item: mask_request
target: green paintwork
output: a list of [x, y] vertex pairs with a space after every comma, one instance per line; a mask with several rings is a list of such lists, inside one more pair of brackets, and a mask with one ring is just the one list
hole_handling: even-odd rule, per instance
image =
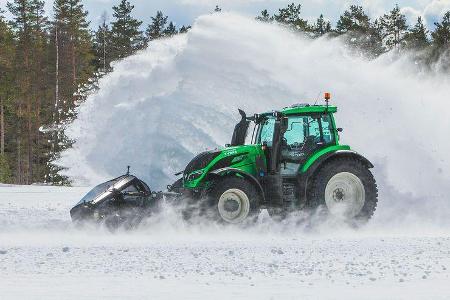
[[[207, 165], [204, 169], [198, 170], [202, 172], [201, 176], [191, 181], [184, 180], [184, 187], [193, 189], [194, 188], [198, 188], [204, 185], [204, 180], [207, 175], [214, 167], [219, 161], [223, 159], [231, 156], [235, 157], [234, 162], [227, 167], [231, 167], [239, 169], [253, 175], [256, 175], [256, 158], [259, 156], [265, 157], [261, 145], [241, 145], [243, 146], [227, 147], [222, 149], [220, 154]], [[240, 155], [244, 155], [245, 157], [239, 158]]]
[[[187, 177], [194, 173], [201, 173], [200, 176], [192, 180], [184, 180], [184, 187], [190, 189], [199, 189], [207, 187], [209, 184], [207, 177], [210, 172], [217, 169], [216, 164], [223, 159], [232, 156], [236, 157], [227, 167], [235, 168], [250, 174], [256, 176], [259, 170], [256, 170], [256, 159], [259, 155], [264, 161], [267, 161], [261, 144], [255, 144], [253, 145], [245, 145], [232, 147], [228, 147], [221, 149], [221, 153], [216, 157], [204, 168], [190, 173]], [[287, 116], [292, 115], [298, 115], [316, 113], [330, 113], [334, 129], [336, 126], [333, 113], [337, 112], [336, 106], [315, 105], [313, 106], [296, 106], [284, 108], [279, 112]], [[350, 147], [346, 145], [339, 145], [339, 135], [337, 130], [334, 130], [335, 138], [335, 143], [319, 150], [309, 157], [307, 161], [303, 165], [299, 167], [299, 173], [306, 172], [311, 165], [324, 154], [339, 150], [350, 150]], [[263, 114], [264, 115], [272, 114], [268, 112]], [[245, 155], [243, 157], [239, 155]]]
[[[316, 113], [323, 113], [327, 112], [332, 114], [337, 112], [337, 107], [335, 106], [316, 105], [312, 105], [306, 106], [299, 105], [299, 106], [286, 107], [279, 111], [282, 113], [287, 116], [292, 115], [298, 115]], [[266, 113], [262, 113], [262, 115], [270, 115], [274, 112], [264, 112]]]
[[300, 173], [302, 173], [306, 172], [313, 163], [323, 155], [332, 152], [340, 150], [350, 150], [350, 146], [346, 145], [332, 145], [334, 146], [329, 146], [325, 148], [319, 150], [312, 155], [303, 165], [300, 169]]
[[322, 105], [314, 105], [312, 106], [301, 106], [287, 107], [282, 109], [281, 112], [286, 115], [295, 115], [313, 113], [324, 113], [326, 112], [333, 113], [337, 112], [337, 107], [335, 106], [327, 106], [329, 107]]

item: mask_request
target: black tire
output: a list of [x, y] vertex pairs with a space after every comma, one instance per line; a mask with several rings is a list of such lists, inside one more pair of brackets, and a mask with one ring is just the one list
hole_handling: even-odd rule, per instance
[[[378, 189], [373, 175], [364, 163], [358, 159], [347, 157], [343, 158], [337, 158], [330, 161], [326, 161], [320, 168], [313, 177], [308, 187], [307, 204], [310, 209], [316, 209], [322, 206], [326, 208], [325, 212], [328, 213], [328, 209], [325, 199], [325, 191], [328, 183], [336, 174], [350, 173], [356, 176], [362, 184], [364, 188], [364, 203], [360, 211], [356, 215], [349, 218], [349, 220], [366, 221], [372, 217], [376, 209], [378, 198]], [[333, 191], [333, 197], [335, 195]], [[339, 192], [338, 189], [335, 190]]]
[[[220, 179], [215, 182], [211, 190], [208, 194], [206, 198], [204, 214], [210, 219], [222, 224], [233, 223], [235, 224], [240, 223], [249, 223], [253, 222], [257, 219], [259, 212], [259, 207], [260, 197], [254, 185], [244, 178], [238, 177], [233, 177], [225, 177]], [[237, 217], [235, 221], [231, 221], [226, 219], [221, 215], [219, 205], [219, 200], [224, 193], [229, 193], [232, 190], [236, 190], [242, 192], [248, 198], [248, 214], [244, 217]], [[224, 207], [223, 200], [220, 204]], [[224, 208], [221, 213], [225, 213]], [[242, 209], [240, 205], [238, 209]], [[246, 214], [243, 212], [242, 216]]]

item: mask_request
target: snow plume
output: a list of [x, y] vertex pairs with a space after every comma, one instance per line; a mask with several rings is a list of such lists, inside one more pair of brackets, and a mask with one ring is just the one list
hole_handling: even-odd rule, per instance
[[60, 163], [69, 169], [65, 172], [77, 183], [94, 184], [101, 180], [124, 173], [127, 165], [131, 165], [133, 173], [140, 177], [154, 189], [160, 188], [176, 179], [172, 174], [183, 169], [188, 161], [198, 152], [217, 147], [229, 142], [234, 124], [240, 119], [236, 108], [242, 108], [250, 114], [284, 107], [293, 103], [320, 101], [322, 92], [329, 91], [333, 94], [332, 102], [338, 106], [337, 123], [344, 128], [342, 143], [347, 143], [372, 161], [380, 192], [379, 204], [373, 224], [391, 223], [410, 218], [450, 224], [449, 196], [450, 192], [450, 119], [446, 110], [450, 81], [448, 76], [418, 75], [414, 66], [402, 60], [394, 62], [387, 57], [382, 57], [372, 62], [351, 56], [338, 39], [307, 40], [276, 25], [259, 23], [252, 19], [228, 13], [198, 17], [190, 33], [151, 43], [146, 50], [115, 64], [115, 71], [101, 79], [99, 92], [89, 98], [79, 109], [79, 116], [67, 132], [76, 142], [74, 146], [63, 154]]

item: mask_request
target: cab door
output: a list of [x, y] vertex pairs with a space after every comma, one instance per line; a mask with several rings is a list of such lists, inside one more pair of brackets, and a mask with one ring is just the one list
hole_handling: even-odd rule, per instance
[[281, 165], [281, 173], [286, 176], [296, 176], [300, 167], [317, 151], [325, 147], [334, 142], [334, 138], [331, 119], [329, 114], [310, 114], [308, 115], [298, 115], [288, 116], [288, 127], [284, 135], [282, 148]]

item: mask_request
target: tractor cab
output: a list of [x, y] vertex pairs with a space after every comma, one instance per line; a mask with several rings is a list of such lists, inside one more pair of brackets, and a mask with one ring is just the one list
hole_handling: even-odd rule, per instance
[[[272, 171], [276, 171], [277, 165], [280, 165], [281, 173], [287, 176], [295, 176], [299, 171], [299, 167], [305, 163], [311, 155], [320, 150], [329, 146], [336, 145], [338, 141], [338, 135], [334, 123], [333, 113], [336, 112], [336, 107], [328, 106], [313, 106], [301, 104], [299, 105], [294, 105], [279, 112], [264, 114], [258, 117], [255, 133], [252, 139], [252, 143], [263, 145], [269, 165], [271, 160], [270, 156], [274, 150], [274, 145], [279, 148], [279, 157], [275, 159]], [[280, 119], [280, 123], [279, 134], [275, 133], [277, 118]], [[278, 137], [280, 141], [273, 141]]]

